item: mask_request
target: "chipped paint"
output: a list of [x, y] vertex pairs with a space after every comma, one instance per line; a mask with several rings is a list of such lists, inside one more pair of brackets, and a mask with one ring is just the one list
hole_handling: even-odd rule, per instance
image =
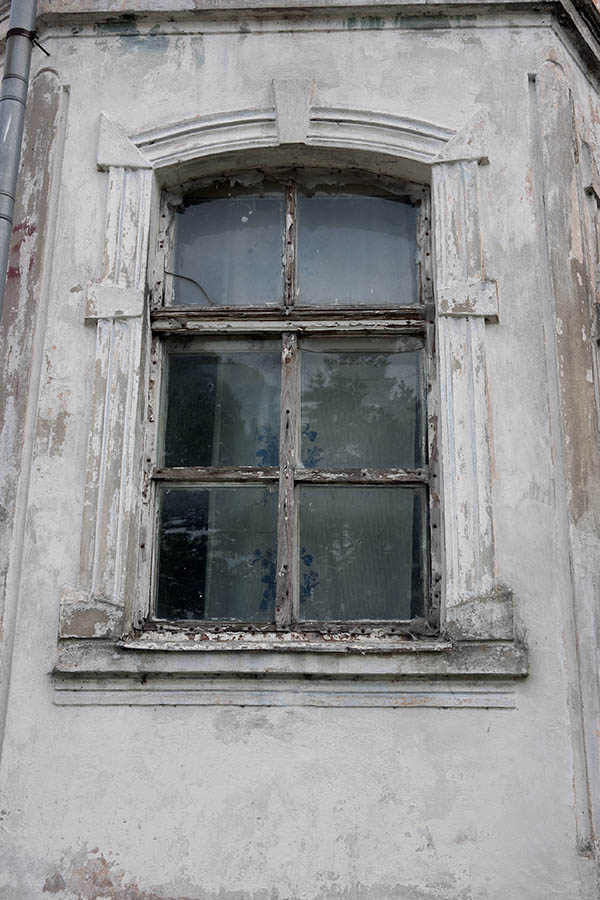
[[[42, 888], [43, 892], [58, 895], [62, 894], [77, 900], [161, 900], [161, 896], [154, 891], [140, 889], [137, 884], [127, 877], [125, 872], [114, 859], [110, 860], [96, 848], [88, 852], [81, 850], [62, 871], [55, 871], [47, 877]], [[188, 897], [179, 897], [172, 900], [192, 900]]]

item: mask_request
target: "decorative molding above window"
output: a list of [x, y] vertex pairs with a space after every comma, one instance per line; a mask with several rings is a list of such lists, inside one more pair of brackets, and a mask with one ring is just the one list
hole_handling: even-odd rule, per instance
[[[276, 79], [273, 83], [274, 106], [258, 109], [245, 109], [208, 115], [173, 123], [128, 137], [120, 127], [105, 116], [101, 115], [97, 162], [99, 168], [106, 169], [115, 165], [159, 170], [216, 154], [229, 153], [239, 150], [295, 144], [325, 148], [329, 147], [385, 153], [396, 157], [429, 164], [438, 158], [455, 134], [453, 130], [411, 118], [365, 110], [311, 105], [314, 85], [306, 80]], [[297, 120], [291, 113], [299, 109]]]

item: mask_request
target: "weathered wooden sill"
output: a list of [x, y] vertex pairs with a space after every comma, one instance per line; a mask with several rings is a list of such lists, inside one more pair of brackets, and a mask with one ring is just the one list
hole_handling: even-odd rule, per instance
[[412, 641], [399, 639], [355, 638], [350, 639], [344, 634], [328, 634], [312, 639], [301, 633], [288, 632], [281, 634], [210, 634], [178, 635], [174, 633], [154, 632], [118, 642], [119, 647], [129, 650], [153, 651], [216, 652], [255, 652], [335, 653], [382, 654], [440, 652], [451, 650], [453, 645], [446, 641]]

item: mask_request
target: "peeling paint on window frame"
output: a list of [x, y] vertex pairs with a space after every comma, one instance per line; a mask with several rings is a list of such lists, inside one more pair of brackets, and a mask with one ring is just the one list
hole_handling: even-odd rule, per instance
[[[441, 542], [437, 435], [437, 398], [435, 360], [435, 329], [432, 272], [430, 186], [348, 170], [307, 170], [313, 184], [327, 183], [348, 188], [359, 185], [363, 190], [406, 197], [417, 207], [416, 241], [419, 302], [413, 306], [359, 307], [294, 307], [295, 281], [295, 186], [307, 177], [296, 170], [262, 170], [227, 176], [218, 182], [253, 184], [277, 181], [286, 186], [287, 206], [285, 245], [285, 290], [283, 307], [170, 307], [164, 270], [170, 270], [173, 253], [175, 212], [182, 202], [215, 185], [215, 178], [170, 188], [162, 193], [150, 303], [151, 340], [150, 389], [146, 412], [146, 443], [144, 455], [144, 488], [142, 496], [142, 531], [149, 549], [140, 559], [140, 598], [133, 619], [133, 634], [178, 634], [221, 646], [249, 638], [260, 641], [260, 646], [294, 647], [298, 642], [350, 644], [363, 641], [404, 644], [438, 637], [440, 624]], [[250, 622], [164, 621], [153, 616], [157, 546], [157, 486], [166, 483], [216, 485], [225, 481], [258, 483], [279, 482], [280, 504], [289, 502], [297, 483], [392, 484], [402, 482], [428, 485], [428, 510], [426, 564], [428, 570], [423, 617], [396, 621], [292, 622], [291, 609], [294, 580], [293, 553], [287, 553], [292, 564], [278, 565], [276, 623], [265, 625]], [[299, 335], [421, 336], [424, 345], [427, 464], [418, 471], [359, 469], [330, 473], [296, 474], [286, 486], [285, 449], [282, 445], [279, 472], [258, 467], [217, 470], [207, 469], [176, 472], [156, 467], [162, 389], [161, 378], [166, 343], [201, 336], [247, 335], [266, 336], [280, 335], [294, 354]], [[278, 545], [290, 541], [283, 531], [279, 513]]]

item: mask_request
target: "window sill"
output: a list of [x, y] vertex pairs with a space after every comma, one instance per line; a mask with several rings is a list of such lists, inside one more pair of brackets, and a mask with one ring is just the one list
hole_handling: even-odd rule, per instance
[[59, 640], [57, 660], [52, 673], [57, 705], [175, 705], [179, 704], [261, 706], [367, 706], [514, 707], [514, 681], [529, 674], [526, 647], [514, 641], [473, 641], [421, 640], [331, 642], [278, 642], [240, 640], [226, 642], [189, 640], [169, 633], [157, 640], [154, 633], [149, 640], [145, 636], [117, 641], [68, 639]]
[[240, 631], [223, 629], [218, 630], [165, 626], [136, 633], [119, 641], [118, 646], [131, 650], [232, 651], [261, 651], [331, 653], [384, 653], [437, 651], [450, 649], [452, 645], [449, 641], [422, 636], [423, 620], [415, 620], [414, 631], [400, 630], [395, 634], [371, 625], [362, 633], [351, 632], [340, 630], [273, 630], [269, 629], [252, 631], [245, 629]]

